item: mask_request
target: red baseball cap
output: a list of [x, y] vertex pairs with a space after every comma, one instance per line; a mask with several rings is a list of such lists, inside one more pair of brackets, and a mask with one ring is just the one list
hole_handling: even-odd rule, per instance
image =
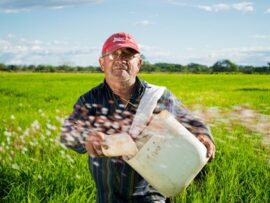
[[107, 53], [111, 53], [115, 51], [120, 48], [125, 48], [123, 47], [131, 48], [138, 52], [139, 54], [139, 48], [137, 43], [133, 37], [130, 34], [123, 32], [119, 33], [116, 33], [110, 36], [105, 42], [102, 49], [102, 55], [106, 54]]

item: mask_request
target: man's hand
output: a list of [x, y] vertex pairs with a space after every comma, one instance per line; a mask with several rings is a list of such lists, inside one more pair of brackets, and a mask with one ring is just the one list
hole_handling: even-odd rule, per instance
[[89, 135], [86, 141], [85, 146], [87, 151], [89, 155], [96, 156], [102, 156], [103, 154], [101, 147], [103, 145], [105, 138], [105, 134], [101, 132], [97, 132], [97, 133]]
[[211, 139], [207, 136], [203, 134], [201, 134], [198, 136], [197, 137], [201, 143], [203, 143], [207, 149], [207, 159], [208, 157], [210, 161], [211, 160], [215, 158], [215, 153], [216, 149], [214, 144]]

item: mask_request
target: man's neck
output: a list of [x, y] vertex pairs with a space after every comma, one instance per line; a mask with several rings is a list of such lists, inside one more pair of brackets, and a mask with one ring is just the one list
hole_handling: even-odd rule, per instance
[[121, 98], [125, 98], [123, 99], [129, 100], [132, 95], [135, 88], [136, 79], [133, 81], [123, 81], [115, 82], [111, 82], [107, 80], [106, 81], [106, 82], [114, 93], [115, 94], [119, 96]]

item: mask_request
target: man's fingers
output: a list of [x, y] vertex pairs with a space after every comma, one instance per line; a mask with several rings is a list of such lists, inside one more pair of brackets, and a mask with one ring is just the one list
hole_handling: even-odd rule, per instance
[[198, 140], [203, 143], [207, 149], [207, 159], [208, 157], [210, 161], [211, 160], [214, 159], [215, 155], [215, 146], [210, 138], [205, 135], [201, 135], [203, 134], [200, 135], [196, 138], [200, 139]]
[[93, 145], [91, 142], [87, 141], [85, 145], [87, 151], [89, 155], [97, 155], [95, 152]]
[[99, 156], [103, 155], [102, 148], [101, 150], [101, 145], [102, 145], [105, 139], [105, 134], [101, 132], [97, 132], [97, 133], [89, 135], [86, 140], [85, 146], [87, 151], [90, 155]]
[[101, 147], [101, 144], [99, 143], [97, 144], [93, 144], [94, 152], [95, 154], [93, 155], [99, 155], [99, 156], [103, 154]]
[[214, 159], [215, 155], [215, 146], [212, 142], [211, 144], [210, 142], [209, 147], [207, 151], [209, 152], [207, 152], [207, 156], [210, 160]]
[[97, 132], [96, 136], [98, 136], [98, 138], [102, 141], [106, 140], [105, 139], [105, 134], [101, 132]]
[[101, 150], [101, 145], [104, 143], [100, 141], [95, 141], [93, 144], [95, 150], [97, 151], [101, 151], [102, 149]]

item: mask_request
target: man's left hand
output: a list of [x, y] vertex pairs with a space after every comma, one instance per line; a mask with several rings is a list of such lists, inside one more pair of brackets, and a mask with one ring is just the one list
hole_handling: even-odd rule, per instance
[[212, 140], [207, 136], [207, 135], [201, 134], [198, 136], [197, 137], [201, 143], [203, 143], [207, 149], [207, 159], [208, 157], [210, 161], [211, 160], [215, 158], [215, 153], [216, 149], [214, 144]]

